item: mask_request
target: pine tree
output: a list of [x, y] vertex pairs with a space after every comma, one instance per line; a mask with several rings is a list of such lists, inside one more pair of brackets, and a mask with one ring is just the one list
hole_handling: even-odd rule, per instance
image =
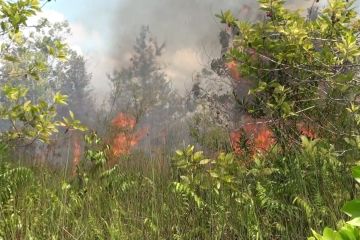
[[124, 112], [132, 115], [136, 118], [137, 122], [147, 119], [154, 118], [160, 119], [164, 117], [170, 118], [177, 110], [175, 106], [179, 106], [179, 97], [176, 92], [172, 89], [171, 84], [165, 73], [159, 60], [166, 44], [159, 45], [157, 41], [152, 36], [148, 27], [143, 26], [134, 46], [134, 52], [131, 58], [131, 64], [127, 67], [122, 68], [120, 71], [115, 71], [110, 78], [112, 85], [112, 91], [110, 100], [111, 108], [113, 113], [120, 112]]
[[159, 45], [157, 41], [151, 34], [149, 27], [143, 26], [133, 48], [133, 52], [130, 65], [121, 69], [120, 71], [115, 71], [110, 78], [112, 85], [112, 90], [110, 100], [110, 117], [113, 117], [120, 112], [127, 114], [135, 118], [137, 129], [147, 129], [147, 139], [152, 146], [162, 146], [166, 142], [168, 146], [175, 146], [167, 140], [180, 139], [180, 137], [174, 136], [174, 133], [179, 131], [173, 131], [182, 118], [178, 116], [184, 113], [182, 103], [182, 99], [172, 87], [168, 78], [160, 61], [165, 44]]
[[94, 102], [91, 95], [91, 89], [90, 84], [91, 78], [91, 74], [87, 72], [86, 63], [83, 56], [79, 55], [74, 51], [70, 51], [69, 56], [69, 60], [66, 62], [57, 66], [58, 71], [58, 80], [56, 86], [52, 87], [68, 96], [68, 105], [60, 110], [60, 115], [66, 115], [69, 110], [73, 111], [78, 118], [84, 123], [91, 125], [92, 120], [94, 117]]

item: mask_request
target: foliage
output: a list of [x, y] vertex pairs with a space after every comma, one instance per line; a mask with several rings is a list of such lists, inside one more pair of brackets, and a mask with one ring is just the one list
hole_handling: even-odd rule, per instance
[[[266, 19], [253, 24], [239, 21], [228, 10], [217, 17], [240, 33], [233, 39], [233, 47], [229, 49], [226, 58], [230, 61], [234, 61], [242, 79], [251, 80], [255, 86], [249, 91], [249, 97], [239, 101], [242, 105], [243, 109], [257, 119], [268, 119], [277, 139], [277, 143], [285, 150], [288, 142], [294, 142], [293, 139], [299, 139], [299, 134], [293, 131], [297, 123], [302, 122], [314, 125], [319, 137], [331, 139], [338, 151], [344, 151], [349, 149], [346, 138], [353, 138], [359, 135], [359, 127], [347, 108], [358, 106], [359, 85], [358, 72], [358, 64], [360, 52], [357, 36], [359, 32], [358, 23], [353, 5], [354, 1], [333, 0], [312, 20], [307, 19], [297, 12], [286, 9], [283, 1], [259, 0], [260, 6], [264, 13]], [[353, 151], [346, 151], [343, 157], [351, 159], [358, 150], [352, 147]]]
[[[312, 239], [359, 239], [359, 202], [357, 196], [360, 168], [352, 168], [357, 163], [360, 149], [359, 124], [360, 108], [358, 103], [359, 85], [357, 68], [360, 52], [357, 37], [359, 27], [349, 1], [332, 0], [327, 8], [308, 20], [299, 13], [285, 9], [283, 1], [273, 0], [260, 0], [261, 8], [265, 11], [266, 19], [255, 23], [240, 22], [228, 10], [218, 16], [238, 34], [226, 56], [237, 68], [241, 77], [233, 80], [242, 81], [241, 76], [254, 83], [248, 99], [237, 100], [241, 107], [255, 119], [267, 119], [276, 138], [276, 144], [263, 152], [252, 151], [251, 156], [230, 151], [227, 133], [221, 121], [214, 121], [217, 115], [206, 109], [198, 122], [195, 116], [191, 134], [206, 149], [198, 152], [193, 145], [177, 151], [174, 157], [151, 150], [151, 154], [135, 153], [122, 157], [115, 166], [109, 160], [111, 155], [109, 145], [94, 132], [86, 134], [83, 157], [72, 174], [45, 166], [40, 167], [14, 163], [11, 155], [7, 153], [8, 144], [0, 144], [0, 239], [217, 239], [221, 240], [246, 239], [304, 239], [313, 233]], [[42, 87], [31, 89], [27, 81], [40, 82], [42, 77], [52, 77], [48, 58], [64, 59], [67, 49], [54, 34], [28, 49], [30, 37], [23, 34], [27, 16], [35, 14], [39, 9], [39, 1], [21, 0], [14, 3], [0, 1], [5, 42], [0, 54], [6, 65], [2, 72], [10, 75], [4, 77], [1, 117], [13, 124], [2, 132], [4, 143], [21, 137], [46, 141], [58, 127], [83, 129], [72, 111], [60, 123], [57, 106], [66, 103], [66, 97], [59, 93], [42, 91]], [[113, 84], [112, 100], [113, 110], [123, 112], [114, 121], [119, 128], [134, 128], [143, 119], [151, 120], [162, 127], [176, 119], [180, 110], [171, 106], [180, 100], [171, 87], [158, 61], [162, 49], [150, 35], [148, 28], [143, 28], [135, 45], [132, 64], [110, 77]], [[72, 53], [69, 65], [58, 62], [62, 82], [55, 85], [70, 95], [80, 92], [82, 100], [88, 99], [86, 88], [89, 78], [82, 58]], [[205, 94], [203, 99], [214, 99], [213, 107], [230, 98], [231, 91]], [[294, 131], [299, 123], [313, 126], [317, 136], [305, 136], [304, 132]], [[347, 223], [338, 222], [346, 213], [351, 218]], [[192, 91], [202, 99], [197, 88]], [[352, 169], [355, 180], [348, 175]], [[127, 117], [125, 113], [133, 114], [135, 118]], [[232, 104], [227, 110], [236, 111]], [[171, 160], [171, 164], [168, 168], [164, 163]], [[323, 235], [316, 233], [325, 228]], [[169, 118], [162, 122], [163, 114]], [[69, 71], [61, 72], [69, 66]]]
[[190, 137], [194, 140], [196, 144], [200, 145], [204, 151], [209, 152], [215, 152], [219, 151], [230, 150], [230, 145], [228, 137], [228, 133], [226, 129], [214, 123], [209, 115], [205, 113], [195, 113], [188, 122], [189, 132]]
[[[201, 152], [194, 152], [192, 147], [177, 152], [175, 164], [176, 169], [175, 173], [179, 180], [173, 184], [174, 190], [184, 202], [189, 215], [197, 209], [203, 212], [194, 224], [202, 224], [204, 219], [209, 219], [211, 226], [218, 226], [224, 224], [218, 233], [226, 239], [242, 238], [247, 239], [270, 239], [274, 238], [287, 239], [291, 236], [296, 239], [301, 239], [305, 238], [310, 226], [320, 228], [326, 223], [333, 225], [337, 225], [337, 216], [341, 216], [339, 211], [334, 211], [336, 204], [341, 204], [350, 189], [339, 190], [339, 187], [350, 186], [351, 179], [345, 178], [343, 174], [337, 171], [343, 168], [342, 163], [337, 159], [336, 154], [330, 145], [326, 142], [312, 141], [304, 138], [301, 152], [286, 156], [279, 155], [276, 150], [264, 156], [258, 155], [254, 163], [246, 168], [241, 166], [243, 159], [239, 159], [230, 154], [221, 154], [215, 159], [206, 159]], [[195, 235], [206, 239], [208, 229], [204, 226], [201, 235]], [[190, 233], [193, 229], [187, 229]]]
[[109, 146], [104, 144], [102, 141], [95, 132], [92, 132], [92, 133], [85, 135], [85, 139], [86, 147], [84, 156], [86, 160], [92, 163], [96, 169], [101, 168], [107, 163], [107, 156], [109, 153]]
[[[317, 240], [336, 239], [340, 240], [351, 239], [360, 239], [360, 226], [359, 222], [360, 218], [360, 204], [359, 200], [351, 200], [353, 201], [346, 202], [342, 209], [347, 215], [351, 217], [351, 220], [349, 221], [337, 231], [334, 230], [328, 227], [324, 228], [323, 235], [321, 235], [314, 231], [313, 232], [314, 237], [307, 238], [310, 240]], [[359, 177], [360, 167], [358, 166], [353, 168], [352, 175], [359, 184]]]
[[[303, 239], [310, 234], [311, 227], [318, 230], [326, 226], [335, 227], [341, 215], [336, 206], [341, 205], [348, 194], [349, 179], [343, 177], [342, 165], [327, 142], [304, 140], [302, 152], [285, 157], [279, 156], [276, 152], [270, 153], [266, 156], [258, 156], [252, 165], [245, 167], [241, 164], [242, 160], [229, 153], [220, 153], [216, 158], [208, 158], [201, 152], [190, 146], [177, 152], [173, 158], [170, 176], [158, 168], [159, 158], [153, 160], [147, 159], [142, 167], [131, 168], [125, 161], [111, 168], [106, 168], [106, 150], [97, 135], [93, 134], [86, 137], [88, 142], [84, 157], [75, 174], [64, 177], [63, 173], [53, 169], [20, 167], [3, 161], [0, 176], [2, 187], [0, 192], [7, 200], [0, 207], [1, 222], [0, 227], [0, 237], [7, 239], [26, 239], [32, 237], [39, 239], [68, 239], [74, 237], [109, 239], [252, 239]], [[130, 157], [126, 161], [135, 161], [135, 156]]]
[[[188, 137], [181, 131], [176, 131], [176, 127], [185, 125], [182, 119], [186, 113], [183, 107], [182, 97], [178, 93], [172, 86], [169, 78], [166, 74], [164, 66], [161, 60], [166, 44], [159, 44], [155, 37], [151, 33], [149, 27], [142, 26], [139, 35], [136, 39], [131, 55], [130, 62], [109, 76], [111, 83], [111, 93], [109, 101], [110, 111], [106, 112], [107, 118], [113, 118], [120, 113], [135, 117], [134, 135], [138, 131], [142, 131], [146, 129], [146, 136], [148, 144], [155, 148], [166, 141], [167, 145], [159, 149], [163, 151], [173, 151], [174, 145], [170, 144], [180, 144], [183, 138]], [[120, 130], [112, 128], [106, 132], [109, 135], [118, 134]], [[124, 133], [121, 131], [119, 136]], [[144, 144], [143, 140], [140, 145]]]
[[52, 81], [52, 88], [57, 91], [59, 91], [68, 96], [68, 105], [61, 107], [58, 111], [59, 116], [66, 116], [66, 114], [70, 109], [78, 117], [80, 121], [88, 126], [94, 125], [94, 121], [93, 119], [95, 115], [94, 103], [90, 86], [91, 74], [89, 74], [86, 65], [85, 58], [73, 51], [71, 49], [68, 54], [68, 60], [65, 62], [59, 62], [57, 65], [55, 70], [56, 74], [56, 81]]
[[165, 44], [159, 45], [156, 40], [151, 35], [149, 28], [144, 26], [141, 30], [140, 34], [134, 46], [134, 50], [129, 67], [114, 72], [110, 79], [112, 83], [112, 95], [110, 100], [112, 109], [117, 112], [126, 112], [134, 116], [138, 122], [150, 114], [160, 117], [159, 114], [165, 114], [170, 115], [175, 102], [178, 98], [162, 68], [159, 58], [162, 54]]
[[[15, 2], [5, 1], [0, 2], [2, 36], [3, 36], [0, 56], [4, 67], [1, 72], [2, 82], [1, 92], [2, 98], [2, 102], [0, 106], [0, 119], [6, 124], [4, 128], [1, 132], [1, 139], [5, 141], [14, 143], [30, 144], [37, 140], [48, 141], [51, 135], [57, 132], [58, 126], [64, 126], [79, 129], [83, 129], [78, 122], [74, 122], [73, 116], [64, 122], [56, 120], [57, 112], [55, 107], [66, 104], [67, 97], [58, 92], [44, 98], [30, 94], [29, 81], [35, 86], [40, 80], [45, 72], [49, 71], [52, 66], [49, 59], [66, 60], [67, 47], [58, 39], [44, 38], [42, 43], [46, 42], [46, 54], [42, 51], [35, 52], [28, 48], [32, 41], [31, 36], [27, 36], [25, 32], [29, 18], [35, 15], [40, 11], [40, 2], [37, 0], [20, 0]], [[41, 29], [41, 25], [36, 27]]]

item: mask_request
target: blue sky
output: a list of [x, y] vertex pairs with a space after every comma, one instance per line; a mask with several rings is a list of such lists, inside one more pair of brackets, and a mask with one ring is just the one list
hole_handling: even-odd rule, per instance
[[122, 1], [123, 0], [105, 0], [107, 1], [99, 0], [54, 0], [46, 4], [43, 10], [46, 11], [55, 11], [62, 14], [66, 20], [67, 20], [71, 23], [83, 25], [86, 29], [98, 32], [101, 36], [106, 37], [111, 37], [111, 27], [108, 27], [111, 25], [112, 19], [115, 13]]
[[87, 62], [88, 70], [91, 70], [93, 77], [93, 81], [92, 82], [95, 92], [100, 95], [105, 95], [109, 88], [109, 85], [105, 74], [112, 72], [116, 65], [116, 61], [110, 57], [111, 45], [109, 40], [113, 37], [111, 30], [113, 25], [113, 19], [123, 0], [54, 0], [44, 5], [43, 12], [47, 18], [54, 19], [54, 21], [67, 20], [70, 24], [72, 31], [72, 35], [69, 40], [69, 45], [83, 54]]
[[122, 1], [122, 0], [69, 0], [54, 0], [46, 4], [44, 10], [54, 10], [60, 12], [64, 14], [67, 20], [72, 21], [82, 21], [85, 23], [99, 27], [107, 22]]

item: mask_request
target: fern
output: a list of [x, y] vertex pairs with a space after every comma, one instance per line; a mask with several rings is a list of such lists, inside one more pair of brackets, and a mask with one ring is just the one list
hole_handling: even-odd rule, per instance
[[21, 167], [19, 167], [11, 169], [7, 167], [3, 168], [0, 174], [0, 202], [1, 204], [5, 204], [8, 200], [14, 197], [17, 192], [20, 188], [25, 186], [33, 181], [33, 174], [31, 170], [27, 168]]
[[260, 182], [258, 182], [256, 186], [257, 195], [258, 199], [260, 202], [261, 206], [265, 208], [269, 208], [270, 210], [281, 211], [285, 208], [281, 202], [272, 198], [268, 193], [266, 188], [262, 186]]
[[183, 199], [186, 204], [187, 199], [189, 198], [193, 200], [196, 204], [197, 207], [201, 209], [202, 208], [206, 205], [205, 204], [203, 200], [186, 184], [185, 184], [178, 182], [173, 182], [173, 191], [178, 194], [180, 194], [183, 198]]
[[298, 196], [294, 198], [293, 203], [295, 204], [305, 211], [306, 216], [308, 220], [311, 220], [313, 218], [314, 210], [309, 202], [303, 198], [299, 196]]

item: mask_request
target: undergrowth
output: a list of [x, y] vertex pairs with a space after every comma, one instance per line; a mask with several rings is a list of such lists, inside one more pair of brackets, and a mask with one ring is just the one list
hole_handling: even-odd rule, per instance
[[243, 165], [241, 157], [223, 153], [213, 159], [206, 158], [202, 152], [196, 152], [192, 146], [177, 152], [171, 159], [171, 174], [165, 174], [149, 161], [151, 171], [127, 168], [125, 161], [132, 161], [130, 156], [111, 169], [91, 163], [85, 159], [75, 175], [63, 173], [50, 168], [42, 168], [18, 166], [4, 159], [1, 160], [0, 189], [1, 208], [0, 235], [2, 239], [306, 239], [310, 234], [312, 229], [319, 231], [326, 226], [336, 227], [342, 215], [338, 207], [354, 194], [352, 187], [350, 175], [342, 171], [343, 164], [332, 150], [331, 146], [325, 142], [315, 142], [306, 140], [299, 151], [290, 155], [282, 155], [275, 151], [266, 155], [256, 156], [251, 166]]

